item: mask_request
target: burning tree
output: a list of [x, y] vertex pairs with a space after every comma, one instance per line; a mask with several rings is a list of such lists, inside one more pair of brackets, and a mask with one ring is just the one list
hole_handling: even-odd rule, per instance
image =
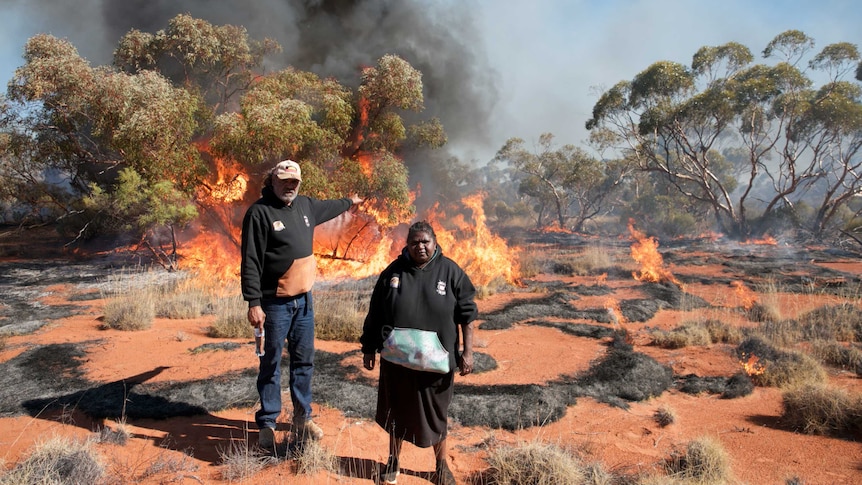
[[763, 51], [764, 58], [779, 58], [775, 65], [752, 64], [754, 57], [748, 48], [735, 42], [698, 49], [689, 67], [668, 60], [654, 63], [629, 81], [622, 81], [604, 93], [593, 108], [593, 117], [587, 123], [587, 129], [606, 131], [616, 137], [620, 151], [640, 170], [664, 176], [679, 193], [709, 205], [721, 230], [744, 239], [751, 236], [755, 220], [777, 218], [788, 213], [805, 224], [806, 229], [818, 236], [842, 223], [842, 210], [862, 194], [862, 107], [860, 86], [844, 79], [853, 72], [860, 58], [857, 46], [847, 43], [831, 44], [809, 59], [806, 67], [827, 80], [819, 89], [799, 66], [815, 42], [800, 31], [787, 31], [777, 36]]
[[[273, 40], [251, 41], [242, 26], [218, 26], [181, 14], [170, 21], [167, 28], [152, 34], [133, 30], [120, 40], [112, 67], [92, 67], [69, 42], [47, 35], [34, 36], [25, 47], [25, 64], [16, 71], [3, 112], [4, 189], [42, 211], [48, 202], [76, 239], [112, 230], [133, 231], [173, 268], [176, 252], [163, 252], [161, 244], [176, 245], [176, 229], [187, 226], [199, 212], [196, 226], [202, 230], [216, 231], [235, 243], [240, 211], [257, 195], [263, 173], [277, 161], [288, 157], [303, 164], [303, 191], [313, 196], [330, 197], [358, 193], [368, 200], [368, 215], [358, 218], [343, 238], [334, 239], [331, 255], [343, 258], [349, 248], [357, 248], [356, 234], [374, 224], [388, 228], [412, 216], [414, 209], [406, 169], [398, 151], [403, 143], [436, 147], [447, 141], [441, 124], [433, 119], [407, 125], [400, 112], [423, 110], [422, 74], [400, 57], [388, 55], [363, 70], [361, 83], [355, 90], [291, 67], [267, 74], [262, 67], [265, 56], [281, 49]], [[169, 238], [160, 238], [161, 228], [168, 228]]]

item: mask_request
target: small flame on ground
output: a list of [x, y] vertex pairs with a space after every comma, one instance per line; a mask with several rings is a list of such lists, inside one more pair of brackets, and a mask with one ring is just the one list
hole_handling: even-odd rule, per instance
[[560, 226], [556, 223], [542, 228], [540, 232], [547, 234], [570, 234], [574, 233], [570, 230]]
[[763, 238], [759, 239], [747, 240], [744, 242], [745, 244], [762, 245], [777, 245], [778, 241], [773, 237], [769, 235], [765, 235]]
[[740, 363], [745, 373], [749, 376], [763, 375], [766, 370], [764, 364], [759, 362], [760, 358], [753, 354], [749, 355], [746, 359], [746, 354], [742, 354], [742, 359]]
[[595, 280], [594, 286], [601, 286], [605, 285], [607, 281], [608, 275], [607, 273], [602, 273], [596, 277], [596, 282]]
[[742, 307], [746, 310], [751, 310], [757, 301], [757, 295], [741, 281], [736, 280], [730, 283], [735, 288], [735, 292], [741, 303]]
[[652, 237], [648, 237], [643, 233], [635, 229], [633, 221], [629, 220], [628, 227], [634, 241], [631, 247], [631, 254], [634, 260], [641, 264], [641, 269], [637, 272], [632, 273], [634, 278], [639, 281], [654, 282], [659, 283], [668, 281], [680, 285], [679, 281], [675, 278], [671, 272], [664, 267], [663, 259], [658, 250], [658, 243], [656, 239]]

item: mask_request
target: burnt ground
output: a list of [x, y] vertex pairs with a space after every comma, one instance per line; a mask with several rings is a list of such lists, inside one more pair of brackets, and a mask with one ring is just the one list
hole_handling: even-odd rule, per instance
[[[731, 399], [749, 394], [753, 386], [746, 375], [713, 376], [673, 375], [671, 368], [619, 342], [613, 313], [606, 308], [577, 309], [570, 303], [584, 296], [610, 294], [612, 289], [601, 285], [584, 286], [526, 281], [528, 287], [548, 290], [547, 297], [514, 300], [500, 309], [480, 315], [479, 328], [505, 330], [516, 324], [554, 327], [572, 335], [607, 341], [607, 353], [581, 375], [565, 376], [546, 385], [459, 385], [450, 410], [451, 418], [459, 423], [511, 430], [540, 425], [560, 419], [577, 398], [587, 396], [618, 407], [657, 396], [673, 388], [693, 394], [707, 392]], [[0, 365], [0, 414], [7, 416], [27, 414], [35, 416], [47, 409], [62, 409], [72, 406], [94, 418], [166, 418], [209, 413], [229, 407], [252, 406], [256, 401], [254, 368], [199, 380], [156, 384], [148, 383], [149, 374], [107, 383], [88, 382], [81, 369], [92, 342], [35, 346]], [[70, 301], [85, 301], [118, 291], [117, 285], [149, 284], [180, 275], [161, 272], [126, 271], [109, 261], [18, 260], [0, 263], [0, 290], [5, 297], [0, 312], [0, 336], [32, 333], [49, 322], [88, 311], [87, 304], [47, 304], [42, 301], [60, 284]], [[825, 290], [839, 292], [859, 283], [861, 277], [827, 269], [813, 263], [849, 254], [826, 251], [759, 249], [755, 251], [720, 247], [706, 242], [699, 249], [688, 243], [686, 251], [673, 247], [663, 250], [664, 261], [680, 266], [715, 264], [727, 267], [728, 276], [705, 281], [703, 277], [680, 277], [683, 283], [725, 284], [741, 279], [752, 286], [768, 278], [785, 288], [802, 290], [820, 281]], [[315, 378], [316, 399], [353, 416], [372, 418], [369, 403], [375, 400], [376, 384], [367, 378], [357, 377], [356, 369], [342, 363], [358, 351], [341, 354], [318, 351]], [[637, 288], [643, 297], [619, 301], [619, 310], [628, 322], [646, 322], [662, 308], [706, 307], [710, 304], [671, 283], [643, 283]], [[488, 371], [497, 365], [488, 355], [477, 353], [477, 371]], [[584, 244], [577, 236], [559, 235], [553, 243], [559, 246]], [[608, 271], [609, 279], [631, 278], [630, 271]], [[692, 248], [704, 251], [693, 255]], [[119, 272], [125, 281], [116, 279]]]

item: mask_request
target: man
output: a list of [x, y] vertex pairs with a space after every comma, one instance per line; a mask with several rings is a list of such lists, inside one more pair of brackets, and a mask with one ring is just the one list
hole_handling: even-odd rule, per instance
[[312, 419], [312, 396], [311, 387], [314, 353], [314, 317], [311, 291], [316, 273], [316, 266], [312, 248], [315, 227], [341, 214], [363, 200], [355, 196], [334, 200], [321, 200], [298, 195], [302, 179], [300, 166], [292, 160], [284, 160], [274, 167], [265, 181], [261, 197], [246, 212], [242, 227], [241, 287], [243, 296], [249, 305], [247, 317], [250, 324], [265, 335], [257, 382], [262, 407], [255, 414], [261, 448], [274, 452], [276, 423], [281, 411], [281, 358], [286, 340], [289, 357], [289, 386], [293, 409], [293, 427], [297, 440], [322, 439], [323, 431]]

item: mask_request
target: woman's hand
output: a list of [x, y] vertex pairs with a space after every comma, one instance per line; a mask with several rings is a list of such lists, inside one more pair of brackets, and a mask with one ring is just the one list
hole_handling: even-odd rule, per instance
[[472, 351], [464, 351], [460, 356], [458, 360], [458, 365], [460, 369], [460, 375], [464, 376], [469, 374], [473, 372], [474, 368], [473, 354]]
[[375, 368], [376, 358], [376, 353], [367, 353], [363, 355], [363, 366], [368, 370], [372, 370]]

